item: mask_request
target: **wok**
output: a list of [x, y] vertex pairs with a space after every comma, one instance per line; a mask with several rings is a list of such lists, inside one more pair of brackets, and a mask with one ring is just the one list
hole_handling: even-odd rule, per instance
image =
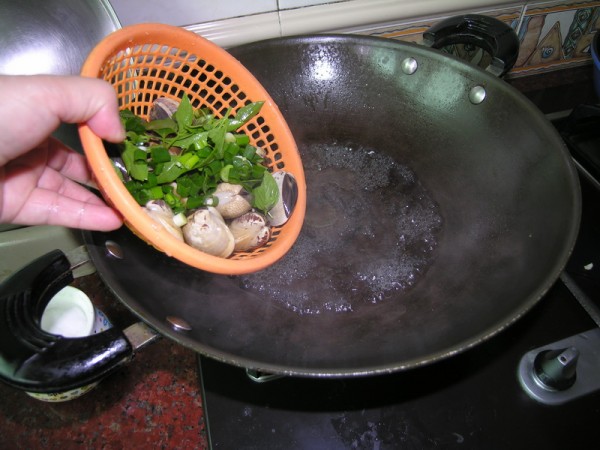
[[124, 228], [111, 233], [85, 232], [87, 248], [96, 269], [115, 295], [153, 329], [200, 353], [231, 364], [267, 372], [305, 376], [370, 375], [408, 369], [438, 361], [474, 346], [508, 327], [539, 301], [560, 275], [576, 240], [581, 205], [577, 175], [559, 136], [535, 106], [501, 79], [468, 63], [423, 46], [370, 37], [343, 35], [318, 35], [274, 39], [231, 49], [231, 53], [250, 69], [277, 102], [296, 139], [305, 166], [308, 189], [307, 218], [297, 244], [281, 262], [260, 273], [242, 277], [219, 276], [192, 269], [154, 250]]

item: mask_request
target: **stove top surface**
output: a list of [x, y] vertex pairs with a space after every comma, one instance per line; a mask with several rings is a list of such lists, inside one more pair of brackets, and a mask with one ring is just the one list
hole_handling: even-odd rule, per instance
[[[559, 128], [567, 142], [581, 172], [583, 211], [580, 235], [563, 275], [535, 308], [506, 330], [474, 348], [444, 361], [410, 371], [364, 378], [320, 379], [285, 377], [265, 382], [253, 381], [246, 370], [199, 357], [205, 414], [211, 447], [217, 449], [363, 449], [484, 448], [587, 448], [594, 439], [600, 418], [600, 390], [595, 391], [557, 405], [544, 404], [534, 399], [522, 388], [519, 376], [519, 366], [525, 355], [541, 347], [552, 347], [553, 343], [591, 330], [596, 334], [600, 313], [600, 241], [600, 185], [587, 175], [600, 171], [593, 163], [599, 161], [600, 137], [600, 126]], [[592, 355], [581, 355], [585, 364], [591, 359], [600, 368], [600, 354], [594, 350]], [[580, 373], [580, 380], [590, 375]]]
[[367, 378], [323, 380], [315, 379], [283, 378], [259, 384], [248, 378], [246, 371], [203, 358], [200, 361], [210, 442], [213, 448], [260, 449], [396, 449], [448, 448], [461, 443], [461, 448], [556, 448], [585, 448], [594, 434], [600, 417], [600, 392], [557, 407], [541, 404], [530, 398], [520, 387], [516, 371], [520, 358], [530, 349], [594, 328], [594, 323], [561, 283], [557, 283], [539, 305], [512, 327], [489, 341], [465, 353], [431, 366], [402, 373]]

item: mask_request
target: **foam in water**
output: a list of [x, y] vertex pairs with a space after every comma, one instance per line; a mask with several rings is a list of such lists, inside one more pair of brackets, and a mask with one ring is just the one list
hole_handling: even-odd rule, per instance
[[258, 273], [239, 277], [243, 288], [254, 291], [267, 300], [277, 302], [292, 310], [302, 314], [317, 314], [325, 312], [349, 312], [362, 305], [390, 300], [416, 283], [433, 259], [442, 220], [437, 206], [411, 170], [395, 161], [391, 156], [375, 151], [335, 144], [316, 144], [302, 150], [307, 186], [307, 210], [303, 229], [296, 243], [284, 258], [269, 268]]

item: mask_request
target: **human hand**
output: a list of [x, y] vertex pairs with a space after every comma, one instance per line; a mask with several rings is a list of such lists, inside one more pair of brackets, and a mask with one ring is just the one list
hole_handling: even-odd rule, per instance
[[106, 231], [118, 228], [123, 223], [120, 215], [82, 185], [93, 185], [90, 172], [85, 157], [67, 147], [49, 135], [62, 123], [86, 123], [99, 137], [112, 142], [121, 142], [125, 136], [118, 114], [117, 100], [113, 88], [102, 80], [72, 76], [41, 75], [37, 76], [0, 76], [0, 222], [27, 225], [60, 225], [75, 228]]

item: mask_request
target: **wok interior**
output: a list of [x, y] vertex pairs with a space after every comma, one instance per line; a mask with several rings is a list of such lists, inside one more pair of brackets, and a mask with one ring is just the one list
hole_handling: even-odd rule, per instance
[[[580, 206], [577, 179], [559, 138], [537, 109], [504, 82], [463, 63], [422, 47], [372, 38], [343, 36], [315, 36], [267, 41], [235, 48], [230, 51], [257, 77], [278, 104], [291, 129], [300, 150], [339, 144], [374, 150], [409, 168], [435, 203], [442, 221], [431, 259], [412, 287], [395, 291], [383, 301], [355, 305], [352, 311], [301, 315], [281, 303], [264, 298], [260, 291], [244, 289], [239, 278], [213, 275], [191, 269], [154, 251], [123, 229], [109, 235], [93, 234], [91, 251], [103, 256], [101, 246], [106, 238], [119, 242], [125, 248], [125, 259], [111, 263], [98, 256], [97, 266], [108, 285], [132, 310], [164, 334], [204, 354], [236, 365], [299, 375], [357, 375], [404, 369], [433, 361], [460, 351], [503, 329], [533, 306], [553, 284], [566, 262], [576, 236]], [[193, 327], [189, 333], [174, 332], [164, 319], [168, 316], [182, 317]], [[487, 98], [478, 106], [469, 101], [469, 90], [478, 84], [486, 88]], [[406, 57], [416, 58], [418, 70], [410, 76], [401, 71]], [[311, 202], [316, 201], [309, 188], [307, 221], [311, 219]], [[340, 268], [347, 264], [343, 256], [335, 259]], [[355, 252], [350, 241], [345, 252]]]

